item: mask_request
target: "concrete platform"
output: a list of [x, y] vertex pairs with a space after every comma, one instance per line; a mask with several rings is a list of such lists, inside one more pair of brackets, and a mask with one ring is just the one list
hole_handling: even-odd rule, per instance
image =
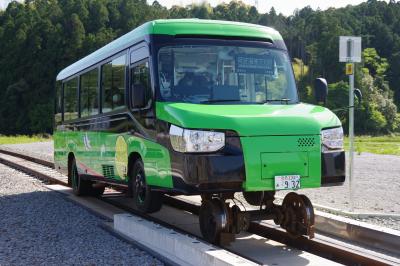
[[158, 252], [163, 256], [180, 265], [208, 265], [212, 266], [227, 265], [258, 265], [249, 260], [243, 258], [223, 249], [217, 248], [214, 246], [186, 235], [177, 232], [141, 218], [127, 213], [114, 215], [114, 229], [118, 232], [149, 248]]

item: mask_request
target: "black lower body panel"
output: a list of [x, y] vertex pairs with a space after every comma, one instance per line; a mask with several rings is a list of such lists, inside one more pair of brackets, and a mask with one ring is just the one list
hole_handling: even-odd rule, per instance
[[322, 153], [321, 157], [322, 161], [322, 169], [321, 186], [331, 186], [342, 185], [345, 181], [345, 152], [343, 151], [336, 152]]
[[179, 154], [179, 163], [173, 166], [173, 181], [174, 189], [184, 192], [185, 194], [216, 193], [240, 191], [242, 190], [242, 184], [245, 178], [245, 172], [243, 155], [205, 154], [206, 155], [194, 154]]

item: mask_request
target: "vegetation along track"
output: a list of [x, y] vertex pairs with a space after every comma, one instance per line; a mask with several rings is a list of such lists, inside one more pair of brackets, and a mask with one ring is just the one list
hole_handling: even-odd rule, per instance
[[[307, 252], [341, 263], [349, 265], [388, 265], [396, 263], [372, 253], [364, 252], [359, 250], [355, 250], [347, 246], [341, 245], [334, 241], [327, 241], [325, 237], [317, 237], [311, 240], [305, 237], [293, 239], [284, 231], [262, 222], [252, 222], [249, 228], [248, 232], [254, 234], [270, 239]], [[66, 177], [55, 171], [53, 163], [21, 154], [0, 149], [0, 163], [4, 164], [21, 171], [39, 178], [44, 181], [68, 186]], [[200, 206], [189, 201], [166, 196], [164, 202], [172, 207], [182, 210], [190, 212], [197, 215], [199, 211]], [[146, 219], [150, 220], [178, 231], [182, 231], [182, 229], [177, 228], [149, 215], [145, 215], [125, 205], [117, 203], [106, 196], [103, 200], [127, 211], [141, 216]], [[237, 254], [243, 257], [247, 257], [243, 254]], [[183, 233], [188, 234], [188, 232]]]

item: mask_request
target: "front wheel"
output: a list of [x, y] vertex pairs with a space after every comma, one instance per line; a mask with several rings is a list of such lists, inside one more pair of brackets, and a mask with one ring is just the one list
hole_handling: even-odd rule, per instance
[[135, 163], [131, 172], [130, 183], [131, 181], [130, 187], [132, 191], [133, 198], [136, 208], [145, 213], [151, 213], [156, 212], [160, 210], [162, 206], [162, 194], [156, 191], [152, 191], [150, 187], [146, 184], [146, 178], [144, 170], [143, 162], [139, 159]]

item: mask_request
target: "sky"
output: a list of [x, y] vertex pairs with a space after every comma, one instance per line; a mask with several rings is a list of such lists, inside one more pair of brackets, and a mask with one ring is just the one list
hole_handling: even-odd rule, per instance
[[[337, 0], [333, 1], [321, 0], [293, 0], [289, 1], [279, 0], [241, 0], [245, 3], [251, 5], [255, 5], [255, 2], [258, 1], [258, 8], [260, 13], [264, 13], [269, 11], [273, 6], [277, 13], [282, 13], [287, 16], [292, 15], [295, 9], [300, 9], [304, 7], [309, 5], [314, 9], [319, 9], [324, 10], [330, 7], [334, 7], [336, 8], [343, 7], [347, 5], [356, 5], [365, 1], [361, 0]], [[178, 5], [185, 6], [189, 4], [196, 3], [208, 2], [213, 6], [217, 5], [223, 2], [229, 2], [229, 0], [210, 0], [206, 1], [202, 0], [158, 0], [159, 3], [169, 8], [173, 5]], [[5, 9], [8, 4], [12, 0], [0, 0], [0, 9]], [[151, 4], [154, 0], [146, 0]]]

